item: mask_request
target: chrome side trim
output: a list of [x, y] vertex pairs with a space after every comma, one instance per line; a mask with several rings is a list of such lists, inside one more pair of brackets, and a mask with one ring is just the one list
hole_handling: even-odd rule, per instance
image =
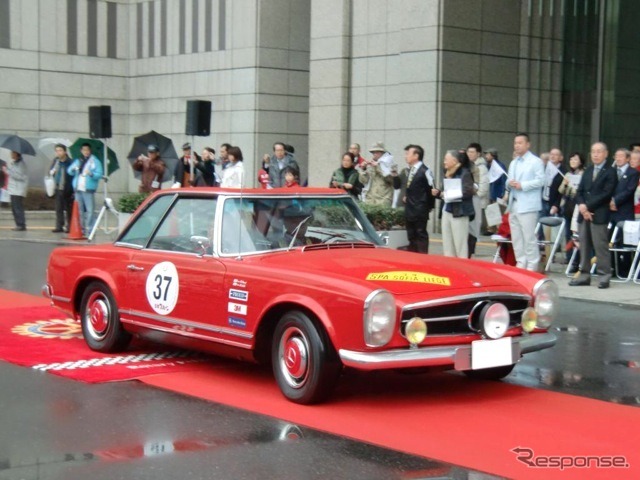
[[[254, 335], [249, 332], [240, 331], [223, 327], [218, 327], [176, 318], [167, 317], [130, 310], [121, 309], [119, 312], [120, 316], [125, 315], [147, 319], [182, 327], [188, 327], [212, 332], [222, 334], [234, 336], [247, 339], [253, 339]], [[126, 323], [133, 323], [136, 321], [131, 319], [121, 318], [122, 321]], [[150, 324], [144, 324], [144, 325], [154, 329], [159, 329], [161, 328]], [[172, 329], [170, 331], [175, 333], [177, 331]], [[210, 337], [202, 337], [206, 339]]]
[[165, 327], [161, 327], [143, 322], [129, 319], [120, 319], [124, 323], [135, 325], [157, 331], [179, 335], [192, 338], [200, 339], [212, 342], [245, 349], [251, 349], [251, 346], [246, 344], [223, 339], [213, 338], [212, 337], [182, 330]]
[[[458, 370], [470, 369], [470, 364], [471, 344], [464, 345], [457, 345], [430, 347], [423, 347], [415, 349], [397, 349], [379, 352], [360, 352], [341, 349], [339, 355], [342, 363], [346, 366], [362, 370], [377, 370], [386, 369], [452, 365]], [[546, 333], [529, 335], [520, 337], [511, 337], [514, 347], [514, 363], [518, 360], [520, 355], [531, 352], [551, 347], [556, 343], [556, 336], [552, 333]]]
[[433, 306], [438, 305], [444, 305], [468, 300], [479, 299], [509, 298], [514, 299], [531, 301], [532, 296], [524, 294], [520, 294], [509, 292], [488, 292], [486, 293], [477, 293], [450, 297], [443, 299], [437, 299], [429, 300], [412, 304], [408, 304], [403, 307], [403, 311], [408, 310]]
[[71, 303], [71, 298], [63, 297], [55, 295], [53, 295], [50, 297], [52, 301], [53, 300], [62, 302], [67, 303]]

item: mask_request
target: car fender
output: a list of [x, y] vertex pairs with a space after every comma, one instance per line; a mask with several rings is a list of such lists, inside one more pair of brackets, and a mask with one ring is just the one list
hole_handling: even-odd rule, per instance
[[92, 269], [85, 270], [77, 279], [73, 288], [72, 297], [75, 312], [79, 312], [82, 295], [81, 289], [87, 284], [94, 280], [101, 281], [107, 285], [115, 297], [116, 301], [120, 298], [119, 290], [115, 282], [109, 273], [104, 270], [96, 268], [90, 268]]
[[273, 298], [264, 308], [260, 314], [259, 318], [263, 319], [265, 314], [278, 306], [284, 304], [295, 304], [299, 305], [304, 309], [311, 311], [318, 319], [322, 324], [334, 345], [336, 345], [336, 332], [333, 323], [327, 310], [316, 300], [306, 295], [297, 293], [285, 293]]

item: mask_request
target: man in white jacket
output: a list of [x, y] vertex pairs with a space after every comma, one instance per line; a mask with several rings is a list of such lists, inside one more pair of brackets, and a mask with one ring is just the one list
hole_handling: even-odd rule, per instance
[[542, 160], [529, 151], [530, 147], [529, 136], [525, 133], [517, 133], [514, 140], [514, 151], [516, 156], [509, 166], [508, 182], [509, 196], [508, 207], [512, 241], [517, 267], [537, 272], [540, 259], [540, 253], [535, 232], [539, 212], [542, 207], [542, 193], [545, 177], [545, 169]]
[[16, 231], [26, 231], [26, 222], [23, 202], [27, 194], [28, 182], [28, 177], [26, 165], [20, 153], [12, 151], [11, 156], [12, 160], [8, 167], [4, 167], [9, 178], [8, 183], [7, 190], [11, 200], [12, 211], [16, 227], [11, 230]]

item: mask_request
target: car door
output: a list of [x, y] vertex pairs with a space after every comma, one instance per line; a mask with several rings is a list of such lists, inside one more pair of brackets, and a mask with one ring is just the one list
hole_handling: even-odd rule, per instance
[[216, 200], [214, 196], [180, 196], [164, 217], [145, 248], [135, 252], [129, 265], [128, 292], [131, 300], [125, 321], [142, 327], [178, 334], [187, 338], [211, 340], [229, 344], [236, 342], [243, 343], [246, 333], [229, 326], [227, 320], [227, 299], [223, 289], [225, 267], [224, 262], [212, 255], [211, 244], [216, 222], [215, 216]]

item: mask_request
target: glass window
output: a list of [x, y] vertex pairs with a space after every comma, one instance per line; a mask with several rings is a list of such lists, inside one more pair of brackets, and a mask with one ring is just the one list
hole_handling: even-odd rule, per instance
[[[200, 253], [200, 249], [197, 244], [192, 241], [192, 236], [207, 237], [210, 246], [213, 242], [214, 224], [216, 204], [216, 198], [209, 197], [207, 198], [179, 198], [164, 219], [149, 245], [150, 249], [195, 253]], [[210, 247], [208, 253], [212, 252]]]
[[233, 254], [257, 252], [324, 243], [345, 242], [368, 242], [380, 245], [380, 239], [363, 213], [350, 198], [319, 198], [271, 199], [235, 198], [225, 200], [221, 235], [222, 241], [222, 254]]
[[136, 220], [125, 232], [118, 240], [118, 242], [143, 247], [146, 245], [156, 226], [175, 197], [175, 195], [165, 195], [157, 198], [154, 202], [147, 206], [143, 212], [138, 216]]

